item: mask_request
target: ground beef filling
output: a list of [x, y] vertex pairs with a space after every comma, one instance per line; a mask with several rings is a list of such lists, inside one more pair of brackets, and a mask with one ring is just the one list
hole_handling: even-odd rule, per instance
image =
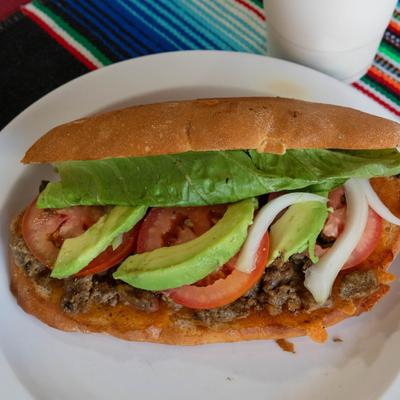
[[[265, 273], [260, 282], [245, 295], [229, 305], [214, 309], [197, 311], [193, 312], [193, 318], [207, 326], [230, 321], [248, 316], [252, 310], [261, 310], [265, 309], [272, 315], [277, 315], [287, 310], [293, 312], [304, 310], [310, 312], [320, 307], [315, 302], [311, 294], [304, 286], [304, 272], [312, 263], [304, 253], [292, 256], [286, 263], [279, 259], [266, 269]], [[181, 308], [158, 293], [134, 288], [124, 283], [116, 281], [112, 278], [112, 270], [105, 273], [81, 278], [70, 278], [63, 280], [64, 293], [61, 299], [61, 308], [68, 313], [75, 313], [84, 312], [90, 304], [106, 304], [113, 306], [119, 303], [130, 304], [140, 310], [147, 312], [155, 312], [159, 309], [162, 302], [174, 309]], [[44, 295], [50, 295], [53, 287], [59, 281], [50, 277], [50, 270], [33, 257], [26, 245], [21, 234], [16, 228], [18, 224], [14, 223], [11, 228], [12, 237], [11, 246], [15, 261], [34, 282], [40, 292]], [[364, 297], [376, 291], [380, 285], [373, 270], [351, 272], [345, 275], [340, 285], [339, 294], [343, 299], [356, 299]], [[329, 301], [322, 306], [327, 307], [331, 305]]]
[[109, 272], [105, 274], [89, 276], [81, 278], [70, 278], [64, 280], [64, 285], [65, 293], [61, 300], [61, 305], [65, 312], [76, 313], [81, 312], [86, 310], [89, 304], [106, 304], [111, 306], [115, 306], [119, 303], [130, 304], [142, 311], [150, 312], [154, 312], [158, 310], [160, 304], [159, 295], [155, 293], [134, 288], [126, 284], [115, 281]]
[[51, 291], [51, 280], [48, 268], [42, 264], [31, 254], [22, 237], [15, 229], [16, 222], [13, 222], [11, 229], [12, 236], [10, 246], [16, 265], [23, 268], [26, 274], [34, 281], [42, 295], [49, 295]]
[[247, 317], [252, 309], [258, 309], [259, 306], [258, 297], [260, 291], [259, 284], [246, 294], [231, 304], [222, 307], [206, 310], [201, 310], [197, 311], [192, 315], [195, 319], [200, 321], [207, 326], [211, 326], [217, 323], [222, 323], [231, 321], [239, 318], [243, 318]]
[[[276, 260], [272, 265], [267, 268], [265, 273], [260, 282], [245, 295], [229, 305], [215, 309], [207, 310], [203, 310], [195, 312], [194, 317], [209, 326], [219, 322], [227, 322], [235, 319], [247, 317], [252, 310], [260, 310], [267, 309], [271, 315], [277, 315], [286, 310], [293, 312], [304, 310], [311, 311], [319, 307], [315, 302], [311, 294], [304, 286], [304, 272], [311, 264], [309, 258], [303, 254], [298, 254], [291, 257], [290, 260], [284, 263], [281, 259]], [[328, 303], [323, 306], [330, 306]]]
[[373, 270], [356, 271], [352, 272], [345, 275], [340, 285], [339, 292], [340, 297], [346, 300], [349, 299], [357, 299], [365, 297], [371, 294], [379, 288], [379, 282], [377, 276]]
[[[160, 299], [160, 295], [155, 293], [133, 288], [127, 284], [119, 283], [112, 278], [111, 271], [109, 273], [101, 274], [79, 278], [69, 278], [63, 280], [64, 292], [60, 304], [63, 310], [68, 313], [75, 313], [84, 312], [90, 304], [107, 304], [114, 307], [118, 302], [131, 304], [139, 309], [148, 312], [158, 311]], [[54, 288], [59, 281], [50, 277], [50, 270], [37, 260], [28, 249], [18, 228], [18, 222], [17, 220], [12, 223], [11, 230], [11, 241], [10, 246], [16, 265], [24, 269], [25, 273], [32, 279], [36, 286], [36, 288], [42, 295], [49, 296]]]

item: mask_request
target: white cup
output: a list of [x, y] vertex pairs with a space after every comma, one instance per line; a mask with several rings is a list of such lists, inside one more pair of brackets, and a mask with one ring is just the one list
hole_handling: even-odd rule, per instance
[[372, 62], [377, 49], [398, 0], [264, 0], [264, 6], [267, 24], [268, 47], [268, 55], [293, 61], [308, 66], [326, 73], [344, 81], [350, 82], [356, 80], [365, 74]]

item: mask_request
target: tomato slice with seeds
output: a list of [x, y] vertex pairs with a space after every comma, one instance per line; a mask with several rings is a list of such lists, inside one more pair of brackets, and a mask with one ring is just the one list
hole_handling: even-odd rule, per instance
[[237, 255], [227, 263], [230, 265], [231, 272], [226, 277], [218, 279], [209, 285], [205, 286], [192, 285], [188, 285], [171, 290], [166, 293], [173, 301], [177, 303], [193, 309], [209, 309], [223, 306], [231, 303], [247, 293], [259, 280], [262, 276], [264, 272], [268, 258], [269, 250], [269, 237], [267, 232], [263, 238], [258, 250], [254, 269], [250, 274], [244, 273], [234, 268]]
[[[81, 235], [101, 217], [105, 214], [107, 208], [98, 206], [77, 206], [60, 209], [41, 209], [36, 206], [36, 200], [25, 210], [22, 221], [22, 235], [27, 246], [35, 258], [50, 269], [52, 269], [64, 240]], [[77, 276], [85, 276], [104, 271], [119, 263], [130, 254], [132, 253], [136, 245], [138, 230], [136, 227], [124, 234], [122, 243], [114, 250], [110, 246], [81, 271]]]
[[[346, 269], [351, 268], [363, 262], [370, 256], [380, 240], [383, 228], [382, 219], [375, 211], [369, 208], [368, 215], [368, 221], [361, 239], [342, 269]], [[346, 206], [343, 187], [339, 187], [331, 192], [329, 195], [329, 201], [328, 205], [335, 210], [329, 215], [322, 232], [325, 235], [329, 237], [336, 238], [340, 235], [344, 228], [346, 220]], [[319, 245], [316, 249], [317, 256], [322, 256], [328, 249], [322, 249]]]
[[138, 236], [137, 253], [141, 253], [153, 250], [158, 248], [171, 246], [192, 240], [201, 235], [211, 228], [225, 213], [227, 205], [217, 205], [215, 206], [183, 207], [157, 208], [152, 208], [144, 219]]
[[27, 246], [31, 252], [41, 263], [50, 268], [54, 265], [56, 259], [60, 248], [65, 239], [75, 237], [83, 233], [101, 217], [105, 212], [104, 207], [97, 207], [79, 206], [60, 209], [43, 209], [36, 207], [36, 200], [25, 210], [22, 221], [22, 231], [23, 237]]
[[136, 247], [137, 240], [139, 228], [138, 223], [134, 228], [127, 232], [123, 234], [122, 242], [115, 250], [110, 246], [89, 263], [83, 270], [76, 274], [76, 276], [81, 277], [91, 275], [98, 273], [103, 272], [116, 265], [120, 263], [131, 254], [133, 253]]
[[[268, 259], [269, 243], [268, 233], [266, 234], [260, 246], [255, 267], [251, 274], [246, 274], [235, 269], [236, 256], [218, 269], [193, 285], [187, 285], [164, 292], [175, 302], [193, 309], [206, 309], [223, 306], [232, 302], [240, 297], [253, 287], [262, 276]], [[205, 206], [203, 207], [187, 207], [153, 208], [146, 217], [143, 222], [138, 235], [137, 253], [150, 251], [160, 247], [176, 245], [194, 239], [209, 230], [223, 215], [226, 210], [226, 206]]]
[[367, 224], [362, 237], [353, 251], [351, 255], [345, 264], [342, 269], [346, 269], [351, 268], [361, 263], [367, 259], [372, 253], [376, 247], [381, 237], [383, 227], [382, 218], [373, 210], [369, 207], [368, 215], [368, 219]]

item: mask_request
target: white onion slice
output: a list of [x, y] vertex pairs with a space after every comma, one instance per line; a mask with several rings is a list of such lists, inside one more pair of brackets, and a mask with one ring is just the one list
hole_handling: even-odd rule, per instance
[[372, 209], [381, 217], [385, 220], [392, 224], [396, 225], [400, 225], [400, 218], [396, 217], [386, 206], [381, 200], [372, 187], [368, 179], [353, 179], [358, 182], [366, 196], [369, 204]]
[[312, 201], [322, 202], [326, 203], [328, 199], [321, 196], [309, 193], [298, 192], [286, 194], [276, 198], [269, 202], [259, 210], [250, 229], [246, 240], [239, 255], [235, 268], [242, 272], [251, 273], [255, 266], [255, 258], [261, 241], [271, 224], [279, 213], [286, 208], [294, 204]]
[[306, 270], [304, 286], [312, 293], [315, 300], [318, 304], [324, 304], [329, 297], [335, 280], [339, 272], [348, 259], [360, 240], [362, 236], [368, 220], [368, 204], [366, 196], [358, 180], [354, 179], [349, 179], [344, 185], [347, 203], [346, 218], [346, 222], [344, 230], [334, 243], [332, 247], [322, 256], [318, 262]]

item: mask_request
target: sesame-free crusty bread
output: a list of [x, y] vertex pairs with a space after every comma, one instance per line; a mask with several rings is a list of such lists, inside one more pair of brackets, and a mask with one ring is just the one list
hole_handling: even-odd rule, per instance
[[400, 125], [395, 122], [374, 116], [349, 108], [290, 99], [266, 97], [232, 98], [170, 102], [132, 107], [97, 115], [65, 124], [54, 128], [38, 140], [27, 152], [22, 161], [26, 163], [47, 163], [71, 160], [89, 160], [116, 157], [130, 157], [180, 153], [190, 151], [201, 151], [247, 149], [256, 149], [261, 152], [284, 153], [286, 149], [309, 148], [362, 149], [372, 149], [393, 148], [400, 145]]
[[[55, 289], [51, 295], [47, 295], [38, 289], [26, 273], [11, 260], [11, 289], [23, 309], [52, 327], [66, 331], [85, 332], [97, 332], [107, 334], [131, 341], [143, 341], [169, 344], [192, 345], [220, 342], [229, 342], [260, 339], [278, 339], [306, 335], [319, 342], [325, 341], [327, 337], [324, 328], [337, 323], [344, 319], [369, 310], [389, 289], [388, 283], [393, 277], [386, 270], [400, 249], [400, 228], [384, 221], [382, 234], [379, 244], [369, 258], [356, 268], [375, 269], [380, 283], [378, 290], [370, 295], [353, 301], [342, 301], [337, 292], [344, 273], [340, 273], [333, 290], [333, 306], [317, 310], [310, 313], [302, 312], [294, 314], [287, 312], [272, 317], [265, 311], [252, 312], [248, 317], [208, 327], [203, 326], [191, 317], [191, 311], [187, 309], [176, 312], [165, 306], [155, 313], [142, 312], [130, 305], [119, 304], [114, 307], [106, 305], [93, 305], [87, 312], [73, 315], [64, 313], [59, 304], [64, 289], [62, 285]], [[400, 216], [400, 178], [378, 178], [373, 181], [374, 187], [380, 197], [395, 214]]]

